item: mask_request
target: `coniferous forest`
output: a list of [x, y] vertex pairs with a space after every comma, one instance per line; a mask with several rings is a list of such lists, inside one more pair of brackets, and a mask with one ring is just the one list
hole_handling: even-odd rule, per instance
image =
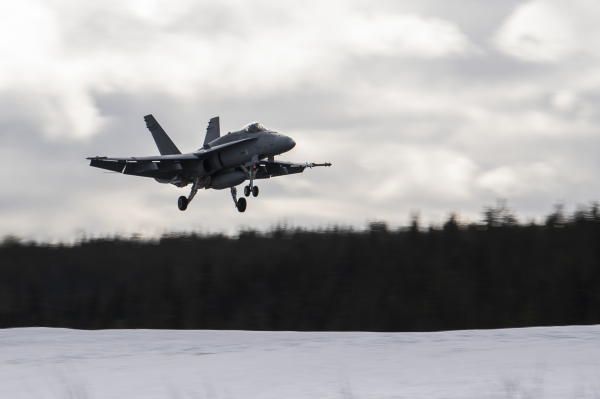
[[242, 231], [235, 237], [213, 234], [170, 234], [155, 240], [124, 238], [85, 239], [73, 245], [46, 245], [7, 238], [0, 247], [0, 327], [46, 326], [85, 329], [127, 328], [352, 331], [422, 331], [586, 324], [600, 324], [600, 209], [594, 204], [566, 216], [559, 207], [541, 223], [522, 223], [504, 206], [485, 209], [483, 221], [470, 224], [459, 224], [453, 214], [443, 225], [435, 227], [420, 226], [415, 218], [411, 226], [392, 230], [384, 223], [371, 223], [368, 229], [362, 231], [340, 228], [311, 230], [277, 227], [268, 232]]

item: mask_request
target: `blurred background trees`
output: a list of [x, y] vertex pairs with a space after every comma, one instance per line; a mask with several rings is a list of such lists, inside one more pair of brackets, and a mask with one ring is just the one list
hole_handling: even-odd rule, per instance
[[48, 326], [86, 329], [125, 328], [356, 331], [422, 331], [600, 323], [600, 213], [597, 205], [582, 207], [569, 216], [559, 207], [541, 223], [520, 223], [503, 202], [494, 207], [485, 209], [482, 223], [460, 224], [454, 213], [441, 227], [420, 227], [416, 215], [411, 226], [394, 230], [383, 222], [372, 222], [367, 230], [357, 231], [336, 227], [324, 230], [308, 230], [278, 227], [267, 233], [247, 230], [234, 237], [194, 234], [166, 235], [158, 240], [146, 241], [136, 238], [85, 239], [74, 245], [54, 246], [20, 242], [16, 237], [7, 237], [0, 248], [0, 327]]

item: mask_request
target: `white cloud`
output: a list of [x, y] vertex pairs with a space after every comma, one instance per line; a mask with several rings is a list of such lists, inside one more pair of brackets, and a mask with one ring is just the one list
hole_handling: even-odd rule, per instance
[[498, 196], [505, 198], [512, 197], [532, 192], [545, 190], [552, 186], [557, 174], [555, 168], [550, 164], [543, 162], [537, 162], [529, 164], [521, 164], [513, 166], [500, 166], [481, 174], [477, 180], [478, 185], [483, 188], [491, 191]]
[[410, 145], [401, 145], [389, 143], [387, 145], [371, 149], [360, 157], [359, 165], [370, 173], [370, 181], [362, 181], [361, 187], [368, 187], [367, 196], [375, 202], [385, 202], [394, 199], [423, 196], [435, 196], [442, 195], [451, 201], [469, 199], [473, 194], [471, 187], [471, 182], [477, 167], [472, 161], [463, 155], [443, 148], [421, 147]]
[[357, 15], [348, 19], [343, 29], [339, 32], [341, 36], [347, 38], [347, 42], [357, 54], [365, 55], [400, 56], [435, 58], [458, 54], [463, 54], [471, 50], [472, 46], [467, 38], [455, 24], [435, 18], [426, 18], [416, 15], [382, 15], [367, 17]]
[[596, 46], [598, 35], [597, 22], [600, 15], [600, 2], [587, 0], [578, 0], [566, 2], [555, 0], [535, 0], [519, 6], [498, 32], [495, 40], [499, 49], [512, 56], [526, 61], [539, 62], [555, 62], [563, 59], [578, 52], [586, 52], [597, 53]]
[[27, 74], [20, 75], [24, 78], [36, 79], [33, 72], [42, 66], [37, 63], [46, 57], [55, 56], [60, 45], [59, 28], [53, 12], [41, 3], [33, 0], [25, 0], [18, 2], [0, 2], [0, 56], [2, 60], [1, 66], [3, 72], [0, 76], [0, 85], [10, 84], [9, 78], [14, 78], [5, 72], [14, 72], [11, 68], [27, 68]]
[[0, 66], [0, 86], [8, 90], [16, 89], [51, 99], [49, 113], [54, 115], [45, 126], [48, 137], [87, 137], [98, 131], [103, 122], [93, 103], [93, 93], [98, 92], [126, 91], [132, 93], [149, 91], [182, 98], [192, 98], [216, 92], [261, 97], [305, 84], [307, 80], [320, 83], [330, 80], [348, 55], [372, 56], [441, 57], [465, 52], [470, 44], [455, 25], [445, 21], [411, 15], [380, 15], [366, 17], [339, 3], [324, 7], [306, 4], [309, 11], [279, 19], [277, 9], [267, 3], [250, 5], [235, 0], [221, 4], [231, 16], [221, 24], [204, 25], [204, 19], [212, 16], [197, 15], [199, 22], [191, 28], [182, 25], [189, 12], [203, 12], [203, 8], [195, 9], [195, 2], [138, 1], [112, 2], [101, 7], [70, 1], [51, 3], [30, 0], [9, 5], [5, 2], [0, 14], [0, 53], [4, 62]]
[[137, 18], [156, 26], [167, 26], [183, 16], [193, 6], [195, 2], [188, 0], [179, 0], [175, 2], [167, 0], [130, 0], [111, 4], [112, 7], [122, 5], [125, 12], [129, 11]]
[[571, 109], [576, 106], [578, 102], [577, 98], [573, 92], [563, 90], [556, 93], [552, 96], [552, 103], [557, 109], [561, 110], [565, 110], [567, 111]]

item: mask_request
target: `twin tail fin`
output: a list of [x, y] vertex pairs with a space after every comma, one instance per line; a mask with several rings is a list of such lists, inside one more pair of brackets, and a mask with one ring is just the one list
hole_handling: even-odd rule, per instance
[[[177, 155], [182, 153], [179, 150], [164, 130], [156, 120], [152, 114], [149, 114], [144, 117], [147, 127], [151, 133], [158, 148], [161, 155]], [[209, 143], [220, 137], [220, 122], [219, 117], [210, 118], [204, 142], [204, 146], [205, 148], [209, 147]]]
[[147, 127], [150, 131], [158, 148], [161, 155], [171, 155], [182, 154], [164, 130], [156, 120], [151, 113], [144, 117]]
[[206, 136], [205, 135], [204, 145], [205, 149], [207, 147], [209, 143], [215, 140], [220, 137], [220, 122], [219, 117], [213, 117], [215, 118], [211, 118], [207, 127]]

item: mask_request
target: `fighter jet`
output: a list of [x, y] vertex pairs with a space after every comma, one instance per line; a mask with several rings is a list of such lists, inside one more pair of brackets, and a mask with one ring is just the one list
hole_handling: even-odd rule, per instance
[[275, 160], [275, 156], [280, 155], [291, 150], [296, 144], [293, 139], [270, 129], [258, 122], [249, 123], [240, 130], [221, 136], [219, 116], [209, 120], [203, 147], [194, 152], [182, 154], [151, 113], [144, 117], [147, 127], [150, 131], [161, 155], [157, 156], [118, 158], [97, 156], [88, 158], [91, 162], [90, 166], [124, 174], [154, 178], [157, 182], [182, 187], [192, 184], [190, 194], [186, 197], [181, 195], [178, 200], [178, 208], [184, 212], [200, 188], [220, 190], [229, 188], [236, 207], [239, 212], [245, 212], [248, 203], [244, 197], [238, 199], [236, 186], [249, 181], [244, 188], [244, 196], [259, 196], [259, 188], [254, 184], [255, 180], [301, 173], [307, 168], [322, 166], [331, 166], [331, 163], [298, 163]]

